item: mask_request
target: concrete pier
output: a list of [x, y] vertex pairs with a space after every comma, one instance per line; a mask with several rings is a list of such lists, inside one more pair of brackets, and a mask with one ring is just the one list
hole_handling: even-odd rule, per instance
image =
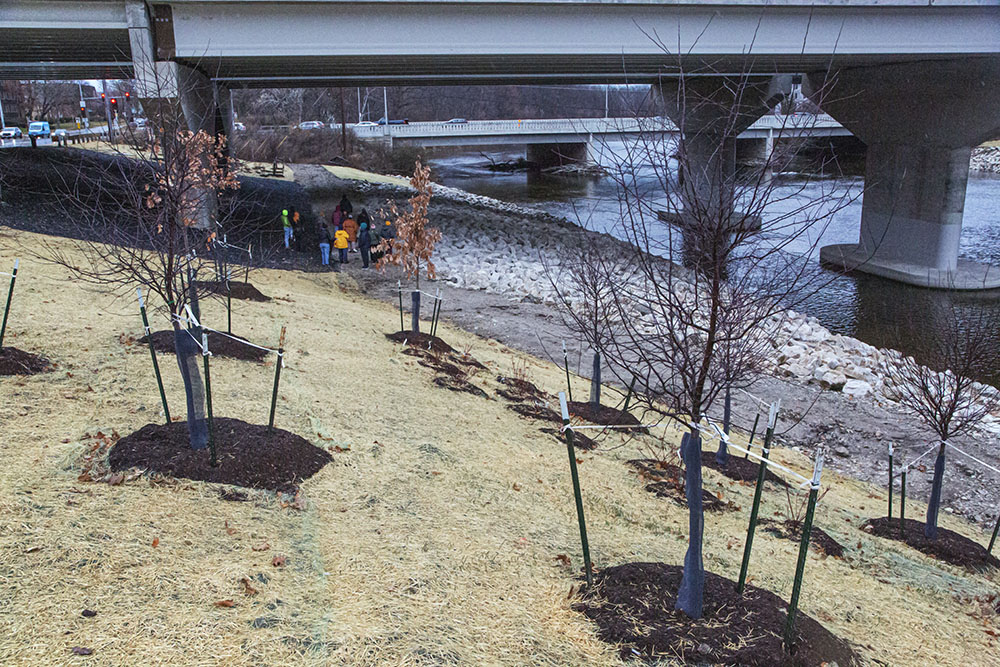
[[859, 68], [809, 77], [811, 98], [868, 145], [859, 243], [822, 247], [821, 262], [836, 269], [862, 271], [923, 287], [966, 290], [1000, 288], [1000, 269], [958, 259], [971, 147], [1000, 134], [1000, 65], [996, 60], [941, 61]]

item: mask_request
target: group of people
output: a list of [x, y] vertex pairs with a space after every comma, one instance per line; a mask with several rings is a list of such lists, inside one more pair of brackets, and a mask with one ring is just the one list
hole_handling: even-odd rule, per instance
[[[347, 263], [349, 253], [360, 253], [363, 268], [368, 268], [372, 259], [372, 247], [383, 239], [392, 237], [394, 230], [387, 220], [384, 229], [373, 229], [373, 222], [366, 208], [362, 208], [356, 219], [353, 215], [353, 206], [345, 193], [328, 218], [325, 213], [319, 215], [316, 230], [322, 266], [329, 266], [331, 249], [337, 250], [339, 263]], [[282, 210], [281, 219], [283, 228], [285, 248], [301, 251], [303, 233], [301, 216], [293, 206]]]
[[338, 251], [340, 263], [347, 263], [349, 253], [360, 253], [363, 268], [369, 268], [372, 243], [371, 217], [364, 207], [355, 219], [353, 215], [353, 206], [345, 194], [330, 216], [329, 224], [322, 214], [317, 224], [321, 262], [325, 266], [329, 264], [331, 246]]

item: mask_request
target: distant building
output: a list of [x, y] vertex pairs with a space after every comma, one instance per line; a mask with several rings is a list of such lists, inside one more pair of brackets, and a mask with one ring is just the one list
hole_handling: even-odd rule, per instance
[[4, 124], [9, 125], [23, 125], [25, 120], [25, 116], [23, 108], [23, 98], [20, 91], [20, 82], [9, 80], [0, 80], [0, 106], [3, 110]]

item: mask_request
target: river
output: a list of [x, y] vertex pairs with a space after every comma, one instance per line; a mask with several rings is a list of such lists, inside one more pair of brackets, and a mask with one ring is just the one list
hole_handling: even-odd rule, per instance
[[[944, 320], [956, 312], [964, 327], [979, 321], [981, 307], [1000, 317], [1000, 292], [954, 293], [918, 288], [864, 274], [840, 276], [831, 273], [829, 282], [797, 309], [814, 317], [833, 332], [848, 335], [880, 347], [893, 346], [921, 358], [930, 335], [945, 330]], [[549, 176], [522, 172], [502, 173], [485, 169], [486, 159], [479, 152], [458, 152], [430, 159], [434, 180], [449, 186], [507, 201], [530, 205], [576, 222], [588, 228], [621, 236], [618, 189], [610, 177]], [[1000, 265], [1000, 175], [972, 175], [968, 183], [960, 253], [963, 258]], [[823, 229], [819, 244], [807, 244], [798, 251], [817, 255], [820, 244], [857, 243], [861, 212], [860, 196], [834, 213]], [[808, 199], [831, 187], [840, 194], [858, 196], [863, 188], [862, 178], [845, 178], [834, 181], [788, 184], [788, 193], [803, 189], [797, 196]], [[1000, 331], [996, 332], [993, 357], [977, 375], [1000, 387]], [[653, 169], [642, 167], [634, 171], [641, 186], [656, 186]], [[493, 160], [509, 160], [525, 156], [523, 151], [491, 152]]]

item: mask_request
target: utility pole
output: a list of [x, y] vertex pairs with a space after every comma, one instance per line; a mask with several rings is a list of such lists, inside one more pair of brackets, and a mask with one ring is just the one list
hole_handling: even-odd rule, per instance
[[387, 98], [387, 91], [386, 87], [383, 87], [384, 101], [384, 116], [387, 128], [389, 123], [389, 118]]
[[357, 88], [358, 106], [358, 123], [362, 122], [362, 108], [361, 91], [360, 87]]
[[604, 117], [608, 119], [609, 113], [609, 85], [605, 84], [605, 112]]
[[347, 153], [347, 139], [346, 120], [345, 97], [344, 88], [341, 86], [339, 90], [340, 94], [340, 112], [342, 136], [342, 155], [346, 157]]
[[106, 79], [102, 79], [102, 94], [104, 105], [105, 118], [107, 123], [108, 137], [109, 141], [111, 141], [113, 136], [113, 126], [110, 109], [110, 100], [108, 96], [107, 83]]

